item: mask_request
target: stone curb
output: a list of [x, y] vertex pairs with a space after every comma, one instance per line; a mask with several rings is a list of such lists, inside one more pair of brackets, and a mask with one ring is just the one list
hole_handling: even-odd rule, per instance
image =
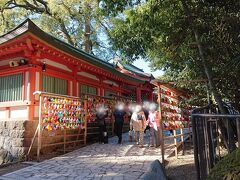
[[146, 173], [145, 172], [142, 178], [144, 180], [167, 180], [167, 178], [166, 174], [165, 169], [162, 165], [159, 160], [156, 160], [152, 162], [149, 167]]

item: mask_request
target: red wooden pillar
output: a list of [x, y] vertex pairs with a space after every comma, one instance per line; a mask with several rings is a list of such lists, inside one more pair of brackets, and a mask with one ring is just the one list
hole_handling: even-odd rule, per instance
[[153, 101], [153, 91], [149, 91], [149, 101]]
[[121, 83], [119, 83], [119, 96], [120, 96], [124, 95], [122, 93], [122, 88], [123, 84]]
[[77, 90], [77, 69], [75, 68], [72, 69], [73, 73], [72, 88], [72, 94], [73, 96], [77, 96], [78, 95]]
[[136, 99], [137, 103], [141, 103], [141, 90], [138, 86], [136, 89], [136, 96], [137, 98]]
[[[32, 47], [32, 43], [30, 39], [27, 39], [26, 42], [28, 48], [24, 51], [24, 55], [29, 61], [28, 63], [33, 65], [29, 71], [29, 75], [27, 85], [27, 98], [30, 104], [29, 103], [28, 110], [28, 118], [29, 120], [33, 120], [34, 118], [34, 112], [35, 102], [35, 98], [33, 94], [35, 92], [36, 86], [36, 82], [37, 62], [37, 58], [39, 58], [40, 54], [41, 53], [35, 52], [34, 53], [34, 48]], [[26, 82], [25, 83], [26, 85]]]
[[36, 91], [43, 91], [42, 87], [43, 79], [43, 74], [41, 66], [38, 70], [39, 74], [39, 89], [36, 89]]
[[77, 96], [77, 82], [76, 77], [73, 81], [73, 96]]
[[103, 78], [101, 76], [99, 79], [100, 83], [99, 81], [100, 86], [99, 87], [99, 91], [100, 91], [98, 95], [100, 96], [104, 96], [103, 89]]
[[36, 67], [32, 67], [29, 71], [29, 82], [30, 86], [29, 97], [30, 97], [29, 99], [30, 103], [29, 108], [29, 120], [33, 120], [34, 118], [34, 108], [35, 98], [33, 94], [35, 92], [36, 82]]

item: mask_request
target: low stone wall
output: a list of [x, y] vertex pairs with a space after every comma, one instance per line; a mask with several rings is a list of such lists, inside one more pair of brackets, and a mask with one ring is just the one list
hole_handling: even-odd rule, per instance
[[[31, 144], [32, 139], [36, 130], [39, 121], [35, 120], [30, 121], [28, 120], [19, 120], [15, 121], [11, 120], [6, 121], [0, 121], [0, 165], [17, 160], [22, 160], [25, 158]], [[42, 145], [41, 154], [44, 155], [51, 152], [55, 152], [59, 150], [63, 150], [63, 144], [60, 143], [63, 142], [63, 131], [59, 130], [55, 131], [43, 131], [42, 136]], [[68, 130], [68, 134], [79, 134], [79, 137], [74, 136], [70, 136], [66, 138], [67, 142], [75, 141], [76, 139], [81, 141], [77, 143], [67, 143], [65, 148], [73, 146], [73, 147], [82, 146], [84, 143], [84, 131], [78, 132], [78, 130]], [[91, 123], [93, 124], [89, 124], [87, 132], [87, 143], [90, 143], [98, 141], [98, 127], [96, 123]], [[37, 150], [37, 136], [30, 152], [30, 159], [35, 159]], [[113, 136], [112, 129], [112, 123], [107, 123], [107, 129], [109, 137]], [[129, 124], [125, 122], [123, 130], [126, 133], [129, 129]], [[52, 146], [55, 142], [60, 144]], [[47, 145], [50, 146], [43, 147]]]
[[[29, 120], [17, 121], [9, 120], [7, 121], [0, 121], [0, 165], [10, 162], [18, 160], [23, 160], [26, 156], [37, 128], [38, 122], [37, 120], [27, 121]], [[53, 131], [48, 131], [44, 130], [42, 133], [42, 142], [41, 155], [45, 155], [49, 153], [58, 151], [63, 149], [64, 131], [59, 130]], [[79, 132], [79, 130], [68, 130], [67, 134], [79, 134], [78, 137], [74, 136], [66, 137], [66, 143], [67, 141], [66, 147], [71, 146], [71, 145], [76, 146], [83, 145], [84, 137], [83, 131]], [[32, 147], [30, 154], [30, 159], [36, 159], [37, 147], [37, 135]], [[77, 143], [71, 144], [67, 142], [76, 140], [76, 138], [83, 141]]]
[[0, 121], [0, 164], [6, 163], [15, 160], [20, 160], [24, 158], [27, 148], [28, 150], [28, 145], [26, 142], [26, 140], [30, 139], [30, 141], [32, 136], [33, 138], [34, 130], [34, 124], [38, 124], [34, 121], [14, 121], [10, 120], [8, 121]]

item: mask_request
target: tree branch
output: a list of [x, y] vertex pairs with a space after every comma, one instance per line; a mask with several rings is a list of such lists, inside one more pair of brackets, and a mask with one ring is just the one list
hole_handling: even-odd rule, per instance
[[64, 23], [61, 19], [55, 19], [59, 22], [61, 30], [63, 33], [69, 44], [73, 45], [74, 47], [75, 44], [72, 39], [69, 33], [68, 32], [68, 31]]
[[[5, 5], [4, 9], [8, 9], [21, 8], [32, 11], [38, 13], [45, 13], [49, 15], [52, 15], [47, 5], [47, 2], [46, 2], [42, 0], [34, 0], [34, 4], [29, 3], [27, 0], [22, 1], [25, 3], [21, 4], [18, 3], [14, 0], [8, 0], [10, 1], [6, 2], [6, 7]], [[39, 2], [40, 4], [40, 5], [38, 4]]]

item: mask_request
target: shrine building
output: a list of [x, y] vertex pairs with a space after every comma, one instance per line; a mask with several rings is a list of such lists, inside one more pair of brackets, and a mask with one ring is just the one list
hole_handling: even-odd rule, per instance
[[120, 61], [112, 63], [107, 62], [72, 46], [60, 40], [45, 32], [35, 25], [31, 20], [27, 19], [17, 27], [0, 37], [0, 147], [10, 152], [14, 157], [18, 157], [26, 153], [26, 151], [31, 145], [39, 117], [39, 97], [34, 96], [34, 92], [38, 91], [69, 96], [80, 97], [84, 94], [90, 94], [102, 97], [108, 97], [113, 95], [123, 97], [130, 98], [137, 102], [141, 102], [145, 100], [153, 100], [153, 92], [154, 86], [150, 82], [154, 77], [150, 74], [144, 73], [141, 69], [129, 64], [125, 64]]
[[72, 96], [81, 96], [81, 94], [88, 93], [101, 96], [108, 96], [112, 94], [132, 98], [138, 102], [145, 100], [152, 100], [153, 85], [149, 84], [153, 77], [151, 74], [144, 73], [142, 70], [129, 64], [124, 64], [120, 62], [109, 63], [74, 47], [58, 39], [43, 31], [30, 20], [28, 19], [14, 29], [0, 37], [0, 120], [32, 120], [36, 119], [38, 111], [38, 100], [34, 98], [33, 92], [37, 91], [41, 91]]

